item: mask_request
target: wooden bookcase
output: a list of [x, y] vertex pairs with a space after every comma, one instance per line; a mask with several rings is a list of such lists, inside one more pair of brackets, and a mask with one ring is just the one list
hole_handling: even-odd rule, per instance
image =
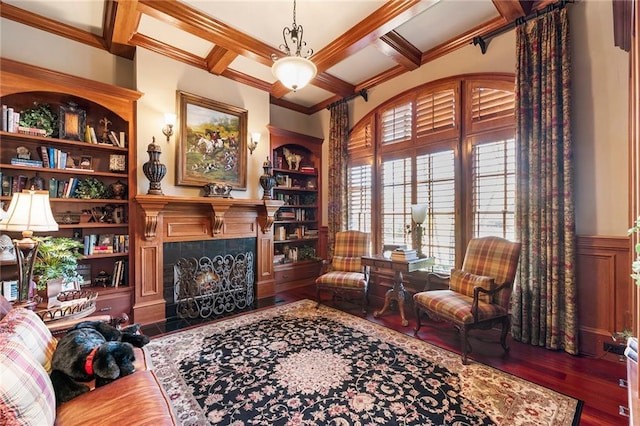
[[[319, 247], [319, 229], [321, 222], [321, 148], [323, 139], [309, 136], [274, 127], [268, 125], [273, 166], [272, 173], [276, 179], [277, 184], [273, 191], [274, 199], [283, 201], [284, 205], [275, 213], [274, 230], [274, 271], [276, 292], [312, 283], [320, 272]], [[291, 165], [286, 159], [287, 152], [293, 157]]]
[[[37, 136], [0, 130], [0, 168], [3, 178], [10, 177], [25, 182], [27, 190], [35, 176], [42, 178], [45, 190], [50, 190], [51, 206], [60, 230], [51, 235], [83, 239], [88, 235], [124, 236], [117, 241], [124, 241], [126, 236], [129, 243], [128, 251], [87, 254], [79, 261], [80, 265], [90, 266], [92, 285], [87, 288], [98, 292], [97, 311], [115, 316], [125, 313], [130, 315], [133, 298], [133, 264], [129, 259], [134, 250], [134, 240], [130, 234], [135, 220], [130, 205], [136, 191], [135, 108], [137, 99], [141, 96], [139, 92], [85, 79], [6, 59], [1, 57], [0, 102], [18, 112], [32, 108], [35, 103], [48, 105], [55, 114], [62, 112], [68, 120], [80, 118], [70, 129], [71, 135], [66, 130], [58, 137]], [[91, 176], [113, 191], [117, 184], [128, 190], [117, 198], [113, 194], [97, 199], [83, 199], [64, 196], [52, 190], [52, 179], [61, 184], [84, 180]], [[55, 168], [11, 163], [17, 155], [17, 147], [24, 147], [30, 152], [32, 160], [43, 160], [42, 147], [58, 150], [73, 158], [75, 167], [66, 169], [70, 161]], [[118, 147], [108, 143], [89, 143], [84, 140], [83, 121], [96, 130], [98, 139], [102, 138], [103, 123], [108, 122], [108, 129], [113, 130], [117, 136], [124, 135], [124, 147]], [[111, 276], [119, 259], [129, 264], [119, 286], [95, 287], [95, 278], [102, 270]], [[12, 279], [16, 276], [15, 265], [5, 261], [0, 267], [0, 279]], [[0, 197], [7, 208], [11, 198], [6, 190]], [[83, 113], [66, 116], [69, 109]], [[114, 171], [116, 162], [125, 170]], [[76, 128], [81, 133], [77, 138], [73, 132]], [[80, 166], [81, 158], [85, 161], [84, 168]], [[9, 234], [13, 239], [20, 236]]]

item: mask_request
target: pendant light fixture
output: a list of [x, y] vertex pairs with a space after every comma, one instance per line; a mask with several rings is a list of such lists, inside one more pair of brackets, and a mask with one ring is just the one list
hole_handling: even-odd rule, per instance
[[307, 47], [303, 39], [303, 26], [296, 24], [296, 1], [294, 0], [293, 5], [293, 24], [291, 28], [287, 27], [283, 28], [283, 35], [284, 43], [279, 46], [280, 50], [288, 56], [280, 58], [274, 53], [271, 57], [274, 62], [272, 68], [272, 72], [277, 79], [286, 87], [294, 91], [302, 88], [308, 84], [316, 75], [317, 69], [314, 63], [308, 59], [313, 53], [313, 49]]

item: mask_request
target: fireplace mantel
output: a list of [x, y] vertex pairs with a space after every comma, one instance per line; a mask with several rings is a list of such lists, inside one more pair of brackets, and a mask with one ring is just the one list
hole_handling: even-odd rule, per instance
[[163, 295], [163, 246], [164, 242], [192, 241], [213, 239], [256, 238], [256, 297], [260, 298], [275, 294], [275, 287], [273, 265], [273, 226], [275, 212], [283, 205], [283, 201], [227, 198], [136, 195], [131, 206], [133, 210], [129, 215], [135, 234], [133, 240], [133, 260], [135, 264], [135, 287], [133, 313], [135, 323], [148, 324], [165, 320], [165, 301]]
[[219, 235], [224, 225], [224, 217], [227, 211], [233, 207], [245, 207], [256, 208], [259, 212], [258, 217], [264, 219], [260, 221], [262, 232], [265, 233], [269, 231], [274, 221], [274, 213], [283, 205], [283, 201], [271, 200], [235, 199], [231, 198], [199, 197], [162, 196], [146, 195], [136, 195], [135, 200], [144, 212], [144, 220], [145, 224], [144, 237], [149, 241], [153, 240], [157, 234], [158, 216], [167, 206], [171, 204], [207, 206], [211, 208], [212, 235]]

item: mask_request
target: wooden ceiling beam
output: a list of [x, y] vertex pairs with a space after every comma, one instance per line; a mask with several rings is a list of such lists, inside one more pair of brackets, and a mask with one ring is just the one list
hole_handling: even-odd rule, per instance
[[500, 15], [508, 22], [514, 22], [517, 18], [528, 15], [530, 11], [532, 6], [531, 1], [523, 0], [492, 0], [494, 6]]
[[[106, 46], [110, 53], [133, 60], [135, 53], [135, 47], [128, 44], [130, 36], [126, 37], [126, 39], [121, 36], [122, 32], [122, 22], [125, 17], [134, 17], [137, 15], [139, 21], [139, 14], [136, 14], [134, 8], [133, 12], [124, 11], [125, 7], [132, 3], [131, 1], [116, 2], [115, 0], [105, 0], [105, 11], [103, 19], [103, 36]], [[138, 22], [134, 19], [128, 19], [132, 22], [131, 36], [133, 33], [133, 29], [137, 27]]]
[[207, 70], [207, 65], [204, 59], [189, 52], [184, 51], [175, 47], [141, 34], [135, 33], [129, 42], [134, 45], [157, 53], [174, 60], [200, 69]]
[[395, 31], [391, 31], [377, 40], [376, 46], [381, 52], [403, 66], [409, 71], [419, 68], [421, 61], [422, 52], [417, 48], [406, 40], [400, 34]]
[[217, 75], [221, 75], [238, 56], [238, 54], [230, 51], [217, 45], [213, 47], [213, 48], [205, 60], [208, 69], [210, 73]]
[[138, 4], [138, 0], [107, 0], [107, 4], [111, 3], [115, 9], [115, 18], [113, 24], [113, 31], [112, 42], [122, 44], [124, 45], [129, 43], [129, 41], [136, 31], [140, 22], [141, 14], [137, 9]]

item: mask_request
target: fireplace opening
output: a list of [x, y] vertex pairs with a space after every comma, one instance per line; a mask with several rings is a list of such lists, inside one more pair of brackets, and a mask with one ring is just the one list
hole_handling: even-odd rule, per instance
[[177, 318], [193, 318], [212, 319], [254, 308], [255, 260], [256, 240], [252, 238], [240, 239], [193, 241], [164, 244], [164, 295], [166, 303], [166, 319]]

